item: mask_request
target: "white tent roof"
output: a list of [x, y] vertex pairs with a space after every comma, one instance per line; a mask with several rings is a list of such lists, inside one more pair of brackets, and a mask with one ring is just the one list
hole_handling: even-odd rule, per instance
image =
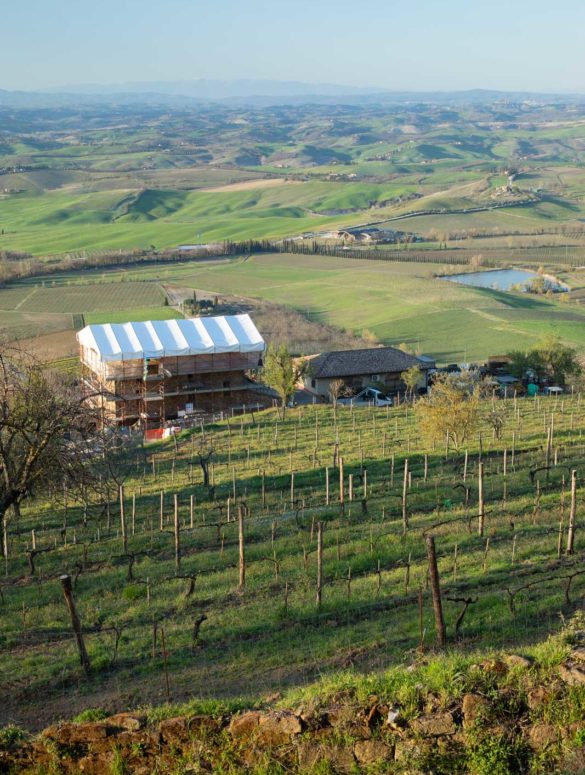
[[116, 361], [138, 359], [146, 357], [166, 357], [235, 352], [261, 352], [265, 350], [265, 342], [248, 314], [239, 315], [136, 322], [88, 325], [77, 333], [77, 340], [83, 346], [95, 351], [101, 361]]

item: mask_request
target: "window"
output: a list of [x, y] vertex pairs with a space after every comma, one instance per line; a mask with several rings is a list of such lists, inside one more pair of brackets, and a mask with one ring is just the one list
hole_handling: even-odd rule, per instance
[[380, 375], [378, 374], [375, 374], [371, 375], [371, 381], [374, 382], [379, 382], [380, 380]]
[[311, 387], [314, 388], [316, 387], [316, 381], [315, 379], [311, 379]]

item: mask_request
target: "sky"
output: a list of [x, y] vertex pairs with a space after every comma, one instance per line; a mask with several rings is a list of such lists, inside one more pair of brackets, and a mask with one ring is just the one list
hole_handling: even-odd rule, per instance
[[134, 81], [252, 78], [343, 84], [392, 90], [455, 90], [477, 88], [585, 93], [585, 1], [579, 0], [352, 0], [0, 0], [0, 89], [37, 89], [89, 83], [112, 84]]

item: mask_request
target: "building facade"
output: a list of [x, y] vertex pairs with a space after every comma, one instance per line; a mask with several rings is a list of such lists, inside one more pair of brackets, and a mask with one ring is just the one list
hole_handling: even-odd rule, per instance
[[323, 353], [307, 358], [307, 369], [303, 379], [303, 387], [315, 395], [328, 400], [331, 396], [331, 383], [342, 382], [345, 391], [355, 394], [368, 387], [375, 387], [383, 393], [390, 396], [405, 392], [406, 387], [402, 379], [403, 372], [413, 367], [418, 368], [421, 372], [421, 378], [418, 385], [418, 389], [427, 389], [427, 373], [436, 365], [431, 358], [419, 358], [392, 347], [375, 347], [371, 348]]
[[79, 344], [83, 386], [87, 401], [101, 410], [103, 424], [133, 425], [139, 424], [146, 429], [160, 427], [167, 421], [190, 415], [243, 409], [247, 405], [265, 405], [269, 402], [264, 394], [255, 391], [258, 386], [249, 376], [262, 365], [265, 342], [248, 314], [159, 321], [133, 322], [118, 324], [88, 325], [76, 334]]

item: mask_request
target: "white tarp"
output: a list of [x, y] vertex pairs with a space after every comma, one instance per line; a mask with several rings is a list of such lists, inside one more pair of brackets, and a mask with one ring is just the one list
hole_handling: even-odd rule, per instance
[[160, 357], [237, 352], [261, 352], [265, 350], [265, 342], [248, 314], [185, 319], [88, 325], [77, 333], [77, 340], [84, 347], [94, 351], [100, 361], [116, 361]]

